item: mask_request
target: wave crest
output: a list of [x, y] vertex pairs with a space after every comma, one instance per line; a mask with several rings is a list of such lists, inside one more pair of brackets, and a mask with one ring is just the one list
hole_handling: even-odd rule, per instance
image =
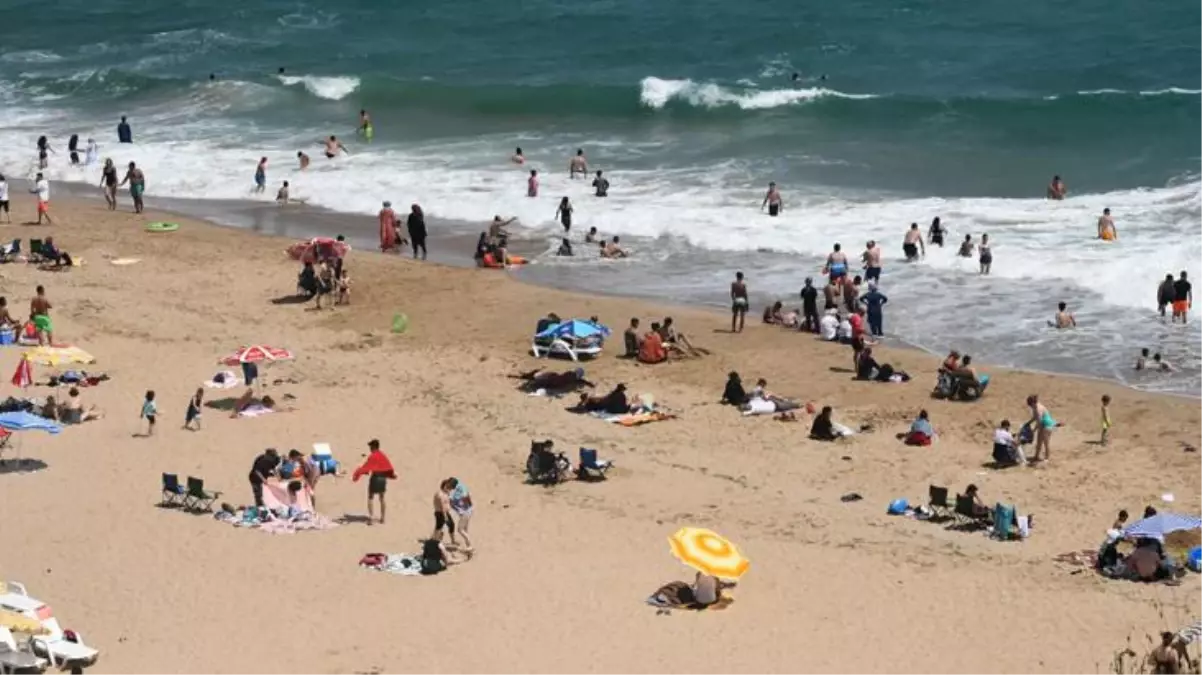
[[682, 101], [694, 107], [711, 108], [734, 106], [744, 110], [759, 110], [803, 103], [827, 97], [861, 100], [879, 97], [872, 94], [853, 94], [820, 87], [760, 90], [747, 88], [741, 90], [728, 88], [714, 83], [698, 83], [689, 79], [679, 80], [663, 79], [651, 76], [641, 80], [640, 102], [642, 106], [658, 110], [665, 107], [672, 101]]
[[302, 85], [306, 91], [315, 96], [329, 100], [340, 100], [357, 91], [361, 83], [359, 78], [351, 76], [316, 76], [312, 75], [296, 76], [281, 75], [278, 79], [286, 86]]

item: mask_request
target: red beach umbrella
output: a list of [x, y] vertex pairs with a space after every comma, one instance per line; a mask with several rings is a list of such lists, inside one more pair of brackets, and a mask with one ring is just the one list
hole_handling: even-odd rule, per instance
[[33, 382], [32, 365], [28, 359], [22, 357], [13, 375], [12, 380], [13, 385], [23, 388], [31, 386]]

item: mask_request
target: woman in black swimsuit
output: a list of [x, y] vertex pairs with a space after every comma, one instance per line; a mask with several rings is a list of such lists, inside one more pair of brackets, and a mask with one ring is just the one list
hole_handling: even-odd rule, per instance
[[102, 172], [102, 178], [101, 185], [104, 190], [105, 197], [110, 211], [115, 210], [117, 206], [117, 194], [118, 180], [117, 171], [111, 159], [106, 159]]
[[946, 230], [942, 227], [940, 218], [936, 216], [933, 220], [929, 230], [928, 238], [930, 243], [942, 247], [944, 244], [944, 237]]
[[571, 230], [572, 213], [574, 209], [571, 204], [568, 197], [565, 196], [561, 199], [555, 215], [562, 225], [564, 229], [565, 233]]

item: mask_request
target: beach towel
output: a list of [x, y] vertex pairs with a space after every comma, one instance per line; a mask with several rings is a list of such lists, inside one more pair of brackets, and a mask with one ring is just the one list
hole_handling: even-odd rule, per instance
[[733, 598], [724, 595], [717, 603], [706, 606], [699, 605], [693, 602], [692, 588], [687, 583], [680, 581], [674, 581], [663, 586], [647, 598], [645, 602], [654, 607], [665, 610], [677, 609], [684, 610], [720, 610], [725, 608], [733, 602]]
[[421, 576], [422, 561], [420, 557], [403, 553], [401, 554], [369, 554], [360, 559], [359, 566], [377, 571], [404, 576]]
[[[202, 383], [206, 388], [217, 389], [228, 389], [240, 386], [241, 382], [237, 375], [231, 371], [224, 371], [213, 376], [215, 377]], [[221, 381], [217, 381], [217, 375], [221, 375]]]
[[622, 415], [614, 417], [605, 418], [607, 421], [619, 424], [625, 427], [633, 427], [660, 421], [675, 419], [677, 415], [656, 411], [643, 413]]
[[238, 413], [238, 417], [248, 418], [260, 416], [273, 413], [274, 410], [260, 404], [252, 404]]
[[307, 485], [296, 493], [296, 502], [293, 503], [287, 489], [287, 483], [272, 480], [264, 483], [263, 498], [264, 504], [263, 508], [247, 507], [239, 516], [223, 509], [215, 515], [215, 519], [237, 527], [257, 530], [274, 534], [291, 534], [301, 531], [328, 530], [336, 527], [336, 523], [314, 511], [312, 503], [312, 491]]
[[355, 470], [352, 476], [352, 482], [357, 482], [363, 475], [380, 474], [384, 474], [392, 478], [396, 477], [395, 471], [388, 457], [381, 451], [370, 452], [367, 458], [361, 466]]

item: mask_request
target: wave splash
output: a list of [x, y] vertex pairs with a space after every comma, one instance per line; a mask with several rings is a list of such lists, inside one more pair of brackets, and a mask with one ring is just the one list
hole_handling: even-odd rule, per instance
[[666, 79], [651, 76], [643, 79], [640, 84], [640, 105], [657, 110], [662, 109], [673, 101], [680, 101], [695, 107], [710, 108], [734, 106], [744, 110], [760, 110], [804, 103], [827, 97], [860, 100], [878, 98], [876, 94], [855, 94], [819, 87], [759, 90], [754, 88], [732, 89], [713, 83], [699, 83], [689, 79], [680, 80]]
[[293, 86], [300, 85], [311, 94], [320, 98], [328, 100], [341, 100], [354, 93], [359, 89], [361, 82], [358, 77], [348, 76], [317, 76], [313, 75], [295, 76], [281, 75], [277, 77], [284, 86]]

